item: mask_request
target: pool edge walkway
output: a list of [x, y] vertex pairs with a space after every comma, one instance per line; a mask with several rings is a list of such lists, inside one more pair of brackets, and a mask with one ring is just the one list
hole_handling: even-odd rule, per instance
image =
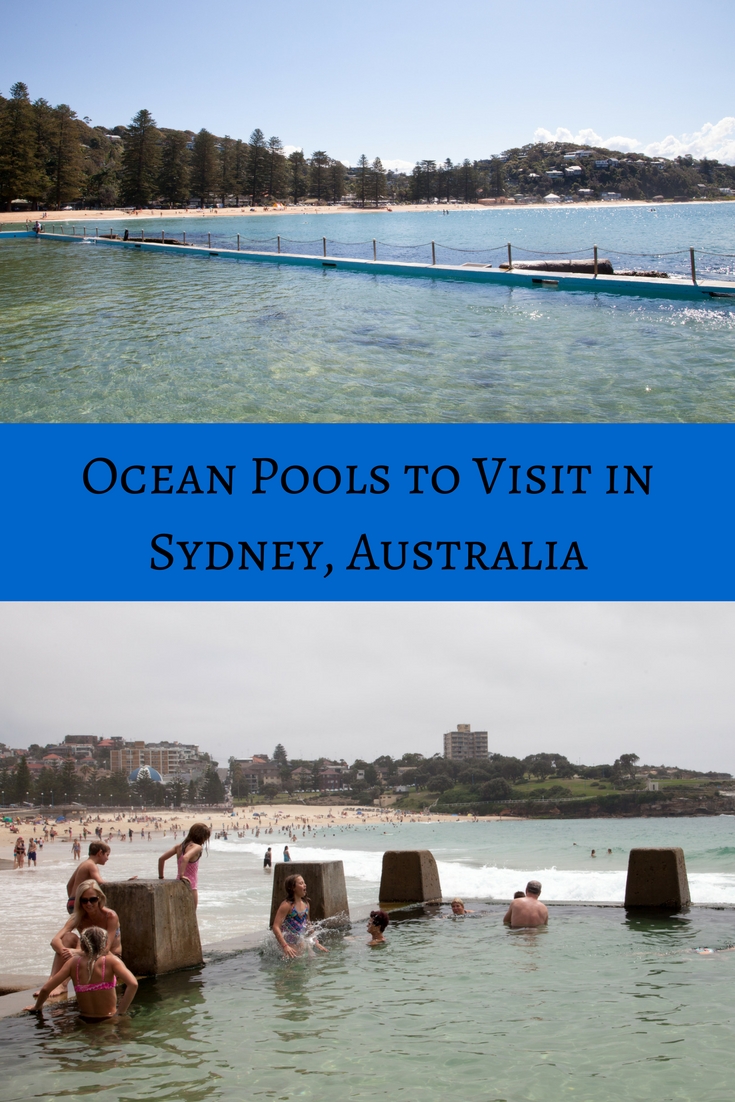
[[680, 277], [656, 278], [539, 271], [528, 269], [498, 269], [380, 260], [251, 251], [194, 245], [184, 245], [77, 235], [44, 233], [37, 234], [33, 231], [2, 231], [0, 240], [14, 238], [34, 238], [38, 241], [119, 248], [204, 259], [214, 258], [256, 263], [272, 263], [334, 271], [349, 271], [367, 274], [425, 278], [496, 285], [548, 292], [555, 290], [602, 294], [663, 298], [691, 301], [735, 300], [735, 282], [709, 280], [693, 282]]

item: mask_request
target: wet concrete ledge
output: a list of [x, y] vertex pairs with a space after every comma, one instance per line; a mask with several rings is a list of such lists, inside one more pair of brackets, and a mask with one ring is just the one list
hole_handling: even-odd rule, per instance
[[272, 263], [321, 269], [359, 272], [373, 274], [428, 278], [500, 285], [549, 292], [556, 290], [614, 294], [645, 298], [652, 297], [692, 301], [735, 300], [735, 282], [704, 280], [693, 283], [685, 278], [675, 276], [663, 279], [602, 275], [569, 274], [517, 269], [508, 270], [394, 261], [374, 261], [351, 258], [251, 251], [193, 245], [174, 245], [151, 242], [64, 234], [42, 233], [38, 236], [32, 231], [2, 231], [0, 239], [18, 237], [35, 238], [40, 242], [67, 243], [154, 252], [182, 257], [216, 258], [250, 262]]

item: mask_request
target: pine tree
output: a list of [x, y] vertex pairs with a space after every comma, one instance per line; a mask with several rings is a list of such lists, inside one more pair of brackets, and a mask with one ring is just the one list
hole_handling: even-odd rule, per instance
[[357, 166], [358, 170], [357, 192], [361, 207], [365, 207], [366, 202], [369, 192], [369, 179], [370, 167], [369, 162], [365, 154], [362, 154], [358, 160]]
[[448, 203], [454, 188], [455, 181], [454, 178], [454, 166], [450, 158], [446, 158], [442, 170], [442, 181], [444, 197]]
[[376, 157], [370, 169], [371, 191], [371, 198], [377, 208], [379, 204], [380, 199], [384, 198], [386, 191], [386, 180], [385, 173], [380, 158]]
[[236, 206], [240, 206], [240, 199], [247, 189], [247, 146], [241, 139], [237, 139], [235, 143], [233, 158], [234, 163], [233, 168], [235, 187], [234, 186]]
[[267, 192], [271, 199], [280, 198], [283, 190], [284, 167], [285, 163], [282, 152], [283, 146], [281, 140], [276, 136], [272, 136], [267, 143], [268, 175]]
[[463, 195], [463, 201], [468, 204], [475, 196], [475, 175], [473, 167], [469, 159], [465, 158], [462, 164], [460, 172], [460, 182]]
[[333, 204], [341, 201], [345, 186], [345, 167], [339, 160], [330, 160], [328, 179], [328, 184]]
[[200, 794], [207, 804], [216, 804], [224, 802], [225, 793], [224, 786], [217, 773], [212, 767], [204, 775], [200, 788]]
[[251, 206], [255, 206], [256, 198], [262, 195], [266, 176], [266, 162], [267, 154], [265, 137], [261, 129], [257, 128], [252, 133], [249, 140], [249, 150], [248, 167], [249, 189], [251, 196]]
[[302, 150], [296, 150], [289, 155], [288, 160], [290, 168], [290, 187], [293, 201], [296, 205], [300, 198], [305, 194], [306, 186], [306, 161]]
[[283, 745], [279, 742], [276, 746], [273, 752], [273, 761], [280, 767], [286, 766], [288, 763], [287, 753]]
[[310, 191], [320, 204], [322, 196], [326, 192], [327, 178], [327, 170], [330, 163], [330, 159], [325, 151], [320, 150], [313, 152], [310, 162]]
[[493, 196], [500, 197], [505, 194], [505, 185], [503, 167], [502, 162], [498, 159], [494, 159], [492, 163], [490, 178], [490, 189]]
[[189, 187], [190, 175], [190, 155], [187, 145], [187, 133], [179, 131], [169, 131], [163, 138], [161, 150], [161, 165], [158, 186], [162, 200], [174, 207], [185, 206], [188, 202], [190, 191]]
[[235, 144], [230, 136], [225, 135], [220, 145], [219, 154], [219, 193], [221, 197], [223, 207], [227, 205], [227, 198], [237, 190], [237, 184], [235, 172]]
[[201, 207], [211, 205], [213, 197], [218, 189], [218, 164], [216, 144], [214, 136], [203, 127], [194, 138], [192, 154], [191, 188], [194, 195], [199, 198]]
[[13, 199], [38, 197], [43, 194], [47, 185], [38, 156], [33, 110], [29, 99], [27, 86], [20, 81], [12, 86], [9, 99], [4, 101], [0, 115], [0, 203], [8, 210]]
[[83, 180], [82, 154], [75, 114], [68, 105], [62, 104], [53, 109], [52, 153], [50, 158], [49, 171], [52, 182], [51, 192], [54, 205], [58, 211], [63, 205], [79, 197]]
[[28, 799], [32, 788], [32, 780], [30, 771], [25, 756], [22, 756], [15, 770], [14, 779], [14, 789], [15, 801], [20, 804]]
[[126, 132], [122, 172], [122, 190], [124, 200], [138, 207], [147, 207], [157, 193], [157, 186], [160, 158], [160, 135], [154, 119], [148, 110], [142, 108], [134, 117]]

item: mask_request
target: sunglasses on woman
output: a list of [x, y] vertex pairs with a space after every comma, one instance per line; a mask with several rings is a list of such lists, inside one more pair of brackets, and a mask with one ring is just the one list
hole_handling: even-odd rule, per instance
[[100, 898], [97, 896], [93, 896], [91, 897], [81, 897], [81, 904], [96, 904]]

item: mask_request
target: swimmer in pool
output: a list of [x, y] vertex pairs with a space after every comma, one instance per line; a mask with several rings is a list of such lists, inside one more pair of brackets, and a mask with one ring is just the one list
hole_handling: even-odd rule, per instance
[[475, 913], [474, 912], [466, 909], [463, 900], [456, 898], [451, 901], [451, 905], [452, 915], [459, 916]]
[[[311, 927], [309, 919], [309, 906], [306, 883], [301, 875], [291, 875], [286, 878], [284, 884], [286, 898], [279, 907], [272, 926], [273, 932], [285, 956], [290, 959], [299, 956], [307, 945], [307, 939]], [[329, 952], [314, 938], [309, 938], [310, 945], [324, 952]]]
[[[70, 957], [56, 974], [51, 976], [38, 993], [35, 1004], [24, 1009], [30, 1012], [39, 1011], [54, 988], [65, 990], [70, 978], [74, 986], [80, 1015], [86, 1022], [101, 1022], [125, 1013], [136, 994], [138, 986], [135, 976], [128, 970], [119, 957], [107, 950], [108, 931], [96, 926], [91, 926], [83, 931], [80, 938], [80, 952]], [[125, 985], [125, 993], [118, 1002], [116, 989], [118, 981]]]
[[503, 922], [513, 928], [538, 927], [548, 923], [548, 909], [538, 901], [542, 887], [540, 881], [532, 880], [527, 883], [525, 897], [514, 899], [504, 917]]
[[367, 931], [371, 938], [368, 943], [368, 947], [374, 947], [380, 945], [387, 944], [384, 936], [384, 932], [389, 922], [389, 918], [386, 912], [382, 910], [371, 911], [367, 926]]

